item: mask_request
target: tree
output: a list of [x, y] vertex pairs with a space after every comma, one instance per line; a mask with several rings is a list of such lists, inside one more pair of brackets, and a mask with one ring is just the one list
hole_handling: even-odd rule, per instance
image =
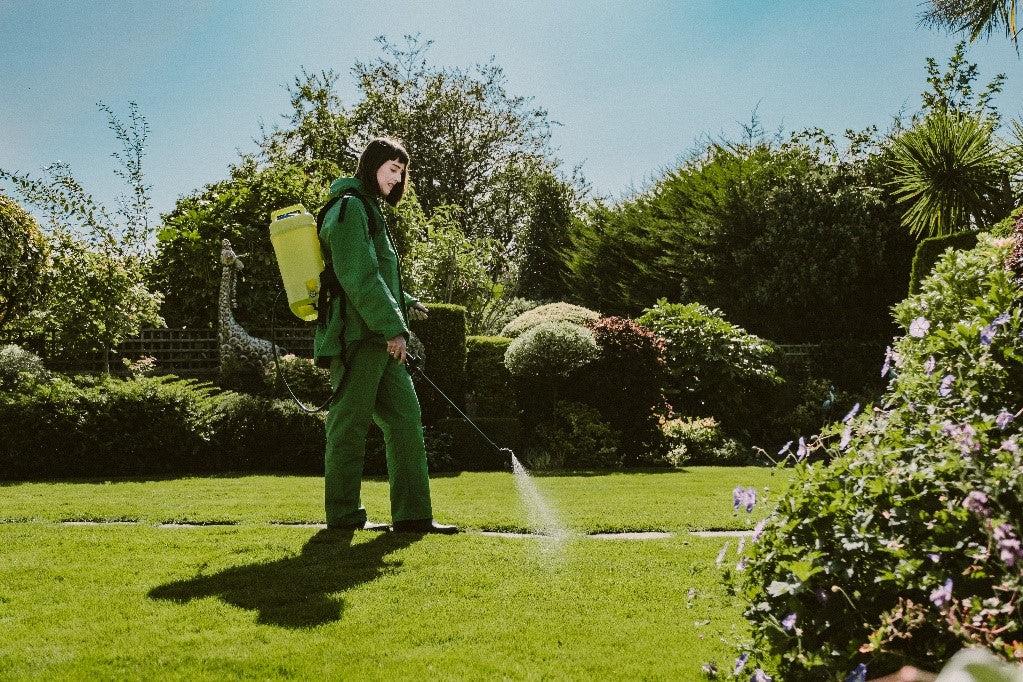
[[[264, 326], [269, 323], [277, 293], [282, 287], [268, 232], [271, 211], [301, 203], [314, 214], [325, 201], [328, 182], [339, 173], [334, 163], [322, 162], [311, 163], [308, 170], [295, 165], [261, 166], [253, 157], [246, 157], [230, 169], [230, 179], [208, 185], [200, 191], [179, 200], [173, 210], [164, 216], [164, 225], [158, 236], [157, 253], [147, 281], [165, 296], [163, 312], [169, 325], [214, 329], [218, 318], [217, 302], [221, 276], [221, 239], [228, 238], [236, 252], [244, 257], [245, 268], [238, 276], [236, 319], [245, 326]], [[285, 320], [291, 316], [283, 296], [277, 303], [278, 319]]]
[[825, 339], [868, 338], [891, 333], [888, 307], [904, 296], [912, 254], [912, 241], [902, 230], [882, 186], [873, 178], [880, 170], [863, 153], [864, 143], [854, 135], [849, 153], [831, 153], [797, 137], [784, 143], [753, 137], [740, 142], [710, 142], [640, 195], [615, 207], [593, 205], [573, 227], [568, 265], [571, 290], [585, 305], [616, 314], [633, 316], [660, 298], [686, 303], [696, 302], [725, 311], [730, 320], [758, 335], [784, 342], [811, 342]]
[[329, 162], [346, 172], [354, 172], [360, 151], [357, 147], [349, 112], [335, 91], [335, 84], [340, 76], [331, 70], [311, 74], [303, 70], [288, 89], [292, 109], [286, 126], [274, 126], [270, 132], [264, 131], [260, 144], [263, 160], [268, 165], [286, 166], [291, 165], [307, 169], [315, 163]]
[[503, 70], [492, 61], [469, 70], [432, 67], [425, 57], [433, 41], [421, 41], [418, 36], [406, 36], [405, 47], [393, 45], [381, 36], [378, 40], [385, 55], [369, 63], [358, 62], [353, 70], [364, 96], [350, 114], [361, 138], [385, 132], [403, 139], [412, 157], [411, 174], [421, 203], [428, 216], [439, 206], [459, 206], [463, 211], [462, 225], [468, 237], [490, 236], [507, 245], [525, 221], [528, 193], [528, 178], [556, 165], [549, 153], [550, 123], [545, 110], [532, 107], [529, 98], [508, 95]]
[[903, 217], [903, 223], [917, 237], [943, 236], [967, 229], [979, 229], [994, 223], [1009, 215], [1015, 204], [1007, 167], [1011, 159], [996, 139], [992, 122], [967, 113], [940, 111], [931, 114], [909, 131], [894, 140], [893, 166], [895, 173], [893, 193], [909, 206]]
[[121, 150], [112, 154], [119, 164], [114, 173], [127, 182], [130, 192], [118, 199], [118, 209], [113, 213], [94, 199], [76, 180], [67, 164], [57, 162], [44, 167], [45, 178], [37, 179], [27, 174], [0, 169], [0, 178], [11, 183], [26, 203], [39, 209], [48, 216], [50, 238], [53, 243], [54, 268], [49, 278], [48, 290], [50, 295], [39, 313], [46, 328], [52, 332], [67, 353], [102, 349], [108, 371], [111, 350], [124, 338], [137, 333], [142, 326], [162, 324], [158, 311], [161, 298], [141, 284], [147, 264], [152, 233], [150, 186], [144, 182], [143, 163], [148, 124], [131, 101], [128, 124], [123, 123], [109, 107], [101, 103], [97, 106], [107, 114], [109, 127], [121, 143]]
[[551, 300], [564, 298], [569, 291], [565, 283], [565, 252], [570, 243], [569, 232], [572, 223], [575, 194], [572, 188], [552, 173], [544, 173], [535, 179], [527, 221], [518, 240], [521, 245], [518, 250], [517, 294], [521, 297], [538, 300]]
[[16, 203], [0, 193], [0, 328], [13, 322], [42, 303], [44, 292], [44, 277], [49, 255], [48, 245], [36, 221]]
[[906, 207], [902, 222], [917, 237], [941, 236], [968, 229], [979, 229], [1005, 218], [1015, 205], [1018, 197], [1013, 187], [1013, 180], [1023, 168], [1018, 154], [996, 134], [1000, 116], [990, 101], [1001, 89], [1005, 76], [999, 73], [978, 96], [972, 87], [978, 75], [976, 65], [968, 63], [965, 58], [966, 42], [959, 42], [943, 75], [932, 57], [927, 59], [928, 83], [932, 89], [922, 94], [923, 109], [914, 119], [912, 128], [893, 138], [893, 153], [890, 160], [894, 174], [891, 183], [892, 192]]
[[1017, 0], [931, 0], [931, 7], [923, 13], [921, 19], [924, 24], [947, 29], [953, 32], [969, 34], [971, 43], [983, 34], [988, 39], [997, 29], [1004, 29], [1007, 38], [1017, 43], [1018, 33], [1016, 21], [1017, 7]]

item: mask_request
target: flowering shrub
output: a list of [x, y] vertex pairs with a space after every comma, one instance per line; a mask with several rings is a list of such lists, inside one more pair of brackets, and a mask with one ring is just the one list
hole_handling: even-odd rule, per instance
[[[817, 439], [800, 439], [794, 482], [755, 539], [748, 567], [737, 584], [749, 604], [745, 615], [753, 624], [755, 661], [775, 665], [782, 680], [862, 679], [884, 675], [907, 663], [934, 669], [965, 645], [983, 645], [1005, 658], [1023, 659], [1023, 549], [1019, 543], [1023, 526], [1023, 461], [1019, 447], [1023, 392], [1023, 326], [1019, 292], [1006, 265], [1012, 241], [983, 235], [976, 250], [945, 253], [918, 293], [895, 307], [896, 319], [908, 332], [891, 346], [881, 372], [892, 378], [881, 405], [861, 411], [858, 405]], [[809, 463], [812, 450], [823, 450], [829, 463]]]
[[666, 459], [674, 466], [691, 465], [712, 465], [727, 466], [746, 465], [751, 463], [752, 451], [724, 435], [717, 421], [711, 417], [694, 419], [680, 418], [663, 419], [660, 425], [667, 445]]
[[583, 307], [561, 302], [556, 302], [537, 307], [525, 312], [514, 319], [502, 328], [500, 335], [512, 338], [516, 338], [537, 325], [550, 322], [570, 322], [578, 325], [582, 325], [599, 320], [600, 314]]
[[565, 388], [564, 397], [596, 407], [608, 423], [629, 437], [624, 442], [626, 461], [632, 463], [663, 462], [656, 414], [664, 408], [662, 389], [666, 376], [666, 368], [663, 357], [664, 343], [658, 336], [629, 319], [618, 317], [603, 317], [587, 326], [593, 333], [599, 352], [595, 360], [586, 366]]

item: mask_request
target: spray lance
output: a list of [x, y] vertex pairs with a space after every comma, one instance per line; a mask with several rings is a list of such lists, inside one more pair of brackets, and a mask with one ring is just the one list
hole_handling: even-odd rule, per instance
[[[290, 310], [303, 321], [315, 321], [319, 318], [320, 276], [324, 266], [319, 240], [317, 221], [300, 203], [271, 213], [270, 236], [285, 288], [277, 296], [287, 293]], [[517, 461], [512, 449], [500, 447], [456, 405], [424, 371], [422, 359], [413, 353], [406, 351], [406, 368], [412, 376], [417, 375], [428, 383], [479, 433], [482, 438], [510, 463]], [[275, 338], [276, 299], [271, 318], [271, 334], [277, 378], [283, 384], [298, 407], [306, 413], [325, 411], [343, 390], [348, 373], [344, 373], [338, 385], [323, 404], [313, 407], [305, 405], [295, 394], [284, 378], [281, 371], [278, 349]]]

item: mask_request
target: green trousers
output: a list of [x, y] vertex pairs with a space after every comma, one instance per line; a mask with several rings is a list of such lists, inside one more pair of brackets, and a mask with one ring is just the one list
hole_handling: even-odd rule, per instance
[[325, 495], [326, 520], [328, 524], [359, 524], [366, 521], [367, 515], [361, 500], [361, 482], [365, 459], [366, 439], [372, 420], [378, 424], [384, 435], [390, 490], [391, 521], [433, 518], [420, 405], [408, 370], [389, 355], [384, 344], [368, 341], [356, 345], [346, 368], [338, 357], [331, 364], [331, 385], [335, 388], [346, 372], [345, 385], [339, 397], [331, 404], [326, 418]]

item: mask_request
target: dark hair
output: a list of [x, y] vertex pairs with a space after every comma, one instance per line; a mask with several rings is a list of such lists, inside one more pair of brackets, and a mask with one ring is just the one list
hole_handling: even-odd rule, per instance
[[405, 167], [401, 179], [392, 189], [389, 195], [382, 198], [392, 206], [396, 206], [404, 194], [408, 173], [409, 156], [402, 143], [397, 139], [385, 137], [376, 137], [369, 142], [360, 157], [355, 175], [360, 181], [365, 190], [375, 196], [379, 196], [380, 192], [376, 177], [379, 168], [388, 161], [400, 161]]

